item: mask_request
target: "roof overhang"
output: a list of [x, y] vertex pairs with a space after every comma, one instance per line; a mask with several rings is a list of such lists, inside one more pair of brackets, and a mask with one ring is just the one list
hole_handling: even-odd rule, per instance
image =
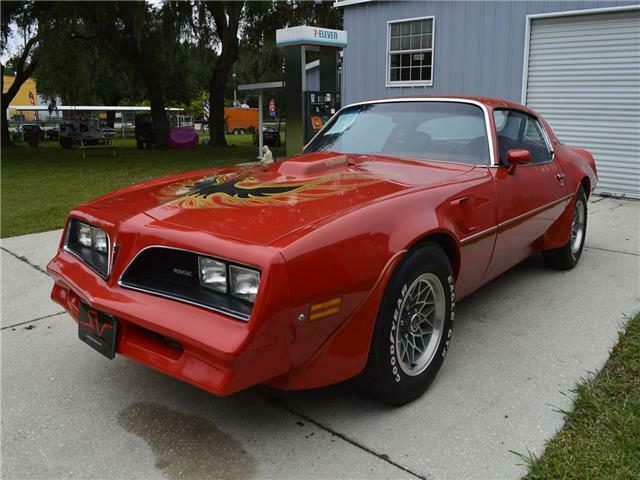
[[240, 91], [262, 91], [278, 89], [283, 87], [284, 82], [280, 81], [274, 82], [268, 82], [249, 84], [238, 85], [237, 89]]
[[334, 2], [334, 6], [339, 7], [343, 7], [352, 5], [357, 4], [365, 3], [369, 3], [374, 0], [335, 0]]
[[[143, 112], [147, 112], [151, 111], [151, 107], [147, 106], [96, 106], [68, 105], [66, 106], [58, 106], [53, 110], [58, 111], [88, 111], [105, 112], [109, 111], [122, 112], [128, 111]], [[9, 105], [7, 110], [28, 111], [48, 111], [49, 107], [45, 105], [18, 105], [20, 106]], [[166, 107], [165, 110], [171, 112], [176, 112], [185, 111], [182, 108]]]
[[347, 32], [344, 30], [338, 30], [320, 27], [304, 25], [276, 30], [276, 45], [279, 47], [289, 47], [299, 45], [306, 45], [324, 47], [345, 48], [347, 45]]

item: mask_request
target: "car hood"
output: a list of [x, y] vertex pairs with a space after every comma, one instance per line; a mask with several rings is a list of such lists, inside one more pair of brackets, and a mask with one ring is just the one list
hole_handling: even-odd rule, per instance
[[189, 228], [254, 244], [267, 245], [301, 228], [385, 197], [416, 187], [428, 187], [445, 183], [473, 169], [473, 166], [366, 155], [350, 155], [325, 152], [302, 155], [266, 167], [260, 164], [250, 164], [199, 172], [152, 181], [110, 194], [85, 204], [89, 207], [120, 212], [128, 216], [145, 214], [157, 220], [184, 228]]

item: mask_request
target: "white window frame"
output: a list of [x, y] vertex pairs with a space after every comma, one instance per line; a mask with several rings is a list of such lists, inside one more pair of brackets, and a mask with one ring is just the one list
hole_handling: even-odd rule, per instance
[[[385, 87], [427, 86], [433, 86], [435, 58], [435, 45], [436, 23], [435, 16], [422, 16], [424, 17], [403, 18], [401, 19], [391, 20], [387, 22], [387, 33], [385, 71]], [[414, 53], [418, 51], [431, 53], [431, 80], [403, 81], [391, 81], [390, 60], [391, 25], [397, 23], [403, 23], [417, 20], [432, 20], [432, 40], [430, 49], [420, 49], [412, 52], [408, 49], [407, 53]]]

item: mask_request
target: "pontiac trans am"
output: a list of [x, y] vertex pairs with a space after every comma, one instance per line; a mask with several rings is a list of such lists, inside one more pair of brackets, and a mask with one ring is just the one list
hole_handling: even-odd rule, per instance
[[197, 172], [149, 181], [84, 203], [71, 211], [57, 254], [47, 267], [55, 282], [51, 296], [77, 321], [79, 338], [110, 359], [117, 353], [218, 395], [227, 395], [260, 383], [283, 389], [307, 389], [352, 379], [369, 395], [385, 403], [400, 405], [421, 396], [439, 370], [449, 349], [456, 302], [534, 253], [541, 252], [548, 266], [569, 270], [581, 259], [587, 224], [587, 200], [597, 182], [595, 162], [588, 151], [563, 145], [543, 118], [529, 108], [504, 100], [458, 97], [389, 99], [352, 104], [339, 111], [299, 154], [271, 165], [251, 164]]

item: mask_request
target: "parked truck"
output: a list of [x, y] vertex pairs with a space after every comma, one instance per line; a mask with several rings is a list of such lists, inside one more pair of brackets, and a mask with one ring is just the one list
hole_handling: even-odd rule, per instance
[[258, 110], [254, 108], [225, 108], [224, 111], [226, 133], [237, 135], [248, 133], [255, 131], [258, 127]]

